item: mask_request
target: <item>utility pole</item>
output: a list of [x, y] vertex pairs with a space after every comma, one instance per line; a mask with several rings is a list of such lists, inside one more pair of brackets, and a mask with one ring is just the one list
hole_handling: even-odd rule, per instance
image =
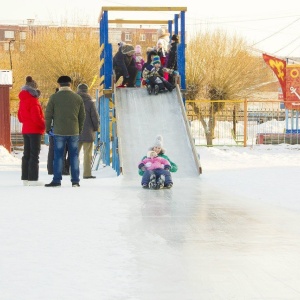
[[11, 46], [11, 43], [16, 41], [14, 40], [14, 38], [13, 40], [10, 40], [9, 43], [9, 49], [10, 63], [10, 69], [12, 70], [13, 67], [12, 62]]

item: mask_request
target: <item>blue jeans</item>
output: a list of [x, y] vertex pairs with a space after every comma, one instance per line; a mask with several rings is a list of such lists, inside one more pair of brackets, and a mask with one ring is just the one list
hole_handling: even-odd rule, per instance
[[54, 135], [54, 151], [53, 174], [54, 174], [53, 181], [55, 183], [61, 183], [62, 178], [62, 174], [64, 155], [64, 149], [67, 144], [70, 159], [71, 177], [71, 183], [79, 183], [80, 179], [79, 178], [79, 172], [80, 174], [79, 168], [78, 145], [79, 137], [78, 135], [72, 136], [64, 136]]
[[171, 175], [169, 170], [159, 169], [156, 169], [152, 170], [146, 170], [143, 175], [141, 185], [146, 184], [148, 185], [150, 181], [150, 177], [153, 172], [156, 176], [156, 183], [157, 181], [161, 175], [164, 175], [165, 177], [165, 181], [164, 186], [169, 185], [167, 184], [173, 183], [172, 180]]

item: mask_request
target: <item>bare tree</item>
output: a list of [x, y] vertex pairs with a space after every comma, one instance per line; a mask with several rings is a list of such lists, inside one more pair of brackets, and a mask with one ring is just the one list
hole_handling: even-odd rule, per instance
[[51, 94], [53, 94], [57, 85], [57, 78], [62, 75], [69, 75], [72, 79], [72, 87], [74, 91], [79, 83], [87, 83], [92, 90], [98, 88], [99, 84], [100, 55], [99, 38], [99, 34], [94, 28], [86, 27], [70, 27], [66, 26], [62, 27], [44, 27], [40, 26], [34, 28], [28, 33], [25, 45], [25, 52], [19, 53], [20, 57], [19, 61], [15, 64], [14, 71], [15, 82], [13, 88], [12, 94], [15, 98], [22, 85], [24, 85], [26, 76], [31, 75], [37, 82], [42, 93], [41, 101], [45, 104]]
[[[192, 100], [198, 99], [215, 100], [224, 100], [245, 99], [254, 92], [253, 87], [265, 81], [270, 74], [264, 66], [262, 57], [251, 53], [246, 43], [243, 39], [236, 36], [231, 36], [224, 32], [220, 31], [216, 31], [212, 33], [206, 32], [203, 33], [199, 32], [189, 41], [186, 51], [186, 71], [187, 89], [186, 98]], [[200, 121], [204, 128], [208, 145], [212, 145], [216, 120], [216, 114], [224, 108], [225, 101], [210, 101], [208, 105], [206, 116], [203, 115], [199, 106], [195, 105], [193, 107], [195, 114], [200, 116]]]

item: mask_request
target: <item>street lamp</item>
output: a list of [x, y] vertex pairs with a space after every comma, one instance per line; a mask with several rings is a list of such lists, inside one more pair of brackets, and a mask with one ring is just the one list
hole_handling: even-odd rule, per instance
[[16, 41], [14, 40], [14, 38], [13, 40], [10, 40], [9, 43], [9, 49], [10, 63], [11, 71], [12, 69], [12, 62], [11, 47], [11, 43]]

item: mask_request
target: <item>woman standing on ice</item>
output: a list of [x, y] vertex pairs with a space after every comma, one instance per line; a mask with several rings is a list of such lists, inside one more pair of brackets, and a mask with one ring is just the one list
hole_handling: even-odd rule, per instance
[[39, 156], [41, 148], [41, 142], [42, 136], [45, 132], [45, 122], [43, 110], [38, 100], [40, 93], [37, 89], [37, 85], [31, 76], [27, 76], [25, 85], [23, 86], [19, 95], [20, 103], [19, 101], [18, 118], [22, 125], [22, 131], [24, 143], [24, 148], [22, 160], [22, 173], [21, 177], [24, 185], [33, 186], [45, 185], [43, 183], [38, 181], [39, 177]]

